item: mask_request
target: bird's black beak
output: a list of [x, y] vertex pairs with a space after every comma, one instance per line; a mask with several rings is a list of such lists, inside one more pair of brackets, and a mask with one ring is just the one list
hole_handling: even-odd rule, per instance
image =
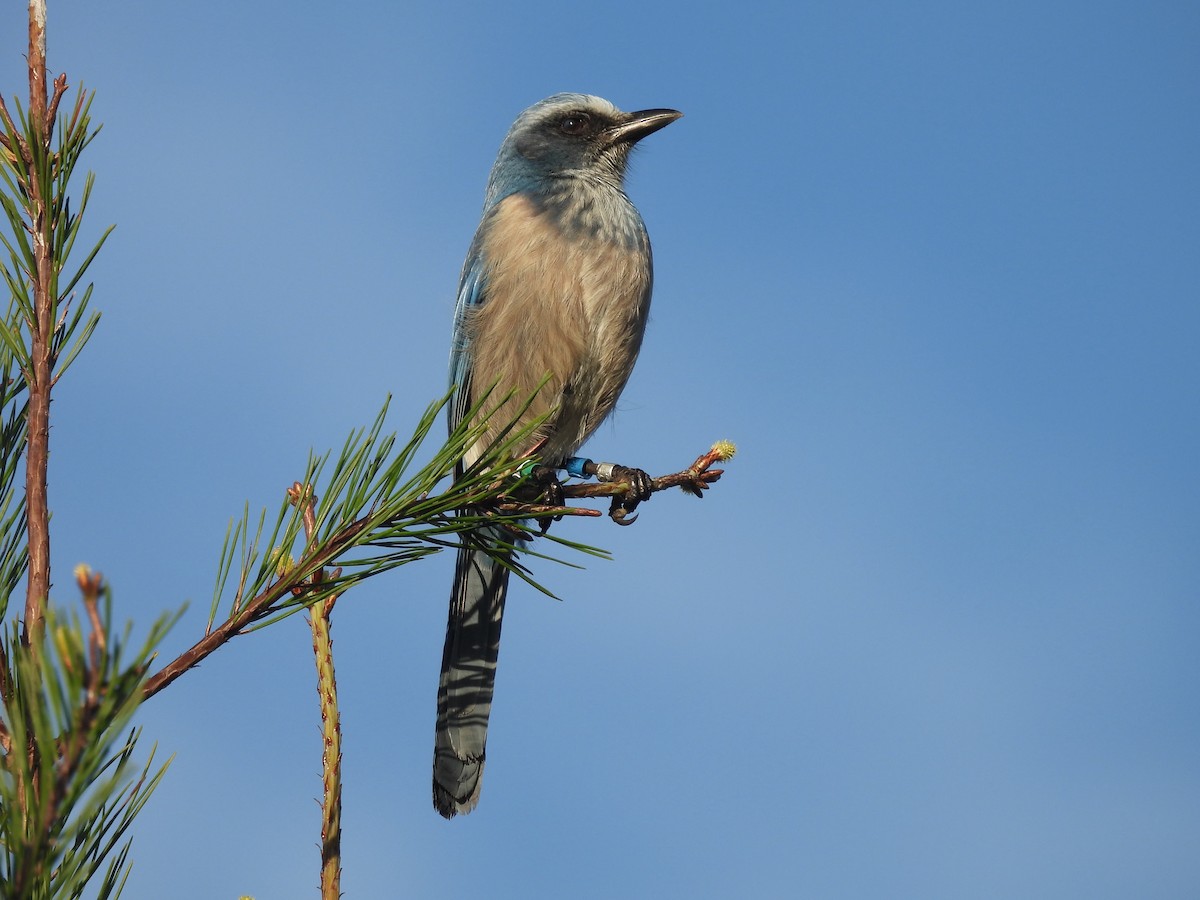
[[684, 114], [674, 109], [647, 109], [626, 114], [626, 120], [607, 130], [611, 143], [627, 143], [632, 144], [670, 124]]

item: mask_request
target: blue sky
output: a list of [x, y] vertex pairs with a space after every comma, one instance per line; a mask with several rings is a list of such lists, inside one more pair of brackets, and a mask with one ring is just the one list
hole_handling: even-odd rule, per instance
[[[105, 128], [85, 160], [97, 174], [91, 224], [119, 226], [93, 270], [101, 328], [56, 395], [51, 474], [57, 602], [73, 602], [69, 567], [86, 560], [112, 580], [119, 613], [145, 625], [162, 610], [193, 602], [163, 652], [176, 653], [200, 636], [226, 523], [245, 503], [274, 506], [313, 448], [337, 446], [393, 393], [391, 427], [405, 432], [444, 386], [453, 293], [497, 145], [520, 109], [560, 89], [599, 93], [627, 109], [671, 105], [687, 117], [644, 142], [628, 183], [654, 239], [657, 287], [647, 344], [615, 419], [592, 439], [590, 454], [666, 473], [723, 437], [740, 444], [725, 480], [704, 500], [658, 495], [632, 529], [566, 522], [562, 533], [611, 548], [616, 561], [538, 571], [564, 602], [516, 589], [509, 601], [482, 803], [473, 815], [446, 824], [430, 809], [429, 778], [435, 694], [452, 560], [440, 556], [366, 585], [340, 601], [334, 625], [345, 734], [345, 891], [347, 896], [951, 898], [1193, 896], [1200, 887], [1199, 681], [1200, 289], [1200, 10], [1188, 3], [855, 3], [710, 5], [658, 3], [301, 7], [185, 0], [170, 4], [51, 2], [49, 65], [99, 92], [92, 112]], [[319, 737], [307, 627], [299, 618], [231, 644], [144, 708], [145, 733], [176, 760], [137, 828], [129, 898], [312, 897], [317, 879]], [[6, 13], [3, 92], [24, 86], [23, 5]]]

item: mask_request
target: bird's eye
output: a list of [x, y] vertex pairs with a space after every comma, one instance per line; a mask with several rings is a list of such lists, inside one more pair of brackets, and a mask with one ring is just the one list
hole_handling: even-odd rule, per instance
[[576, 136], [584, 134], [589, 130], [591, 123], [591, 118], [587, 114], [579, 113], [574, 113], [566, 115], [562, 118], [559, 124], [560, 130], [566, 134]]

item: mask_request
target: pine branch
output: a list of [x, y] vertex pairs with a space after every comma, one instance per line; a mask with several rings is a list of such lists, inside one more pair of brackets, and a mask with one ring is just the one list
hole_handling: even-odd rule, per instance
[[152, 773], [153, 756], [136, 774], [131, 759], [140, 731], [129, 724], [141, 698], [141, 684], [153, 654], [174, 619], [165, 616], [156, 622], [141, 649], [126, 661], [129, 631], [114, 635], [111, 623], [111, 596], [100, 576], [81, 566], [76, 573], [88, 625], [47, 606], [45, 636], [40, 647], [25, 644], [15, 623], [2, 642], [6, 664], [3, 715], [13, 750], [0, 760], [0, 880], [5, 897], [76, 897], [108, 861], [99, 897], [110, 897], [128, 872], [128, 828], [165, 772], [165, 766]]
[[[521, 578], [552, 597], [521, 562], [507, 560], [507, 552], [534, 536], [534, 525], [565, 515], [599, 515], [596, 511], [548, 505], [514, 497], [512, 491], [527, 491], [526, 473], [537, 460], [513, 455], [541, 427], [540, 419], [520, 428], [508, 424], [469, 467], [464, 459], [489, 431], [487, 410], [503, 408], [504, 398], [493, 407], [485, 396], [428, 462], [410, 476], [407, 469], [446, 404], [449, 396], [429, 407], [409, 442], [396, 450], [395, 434], [382, 435], [386, 404], [371, 428], [351, 435], [337, 457], [310, 458], [302, 484], [321, 495], [306, 505], [283, 501], [264, 547], [265, 509], [252, 533], [248, 512], [230, 528], [220, 559], [209, 625], [203, 637], [146, 681], [145, 697], [153, 696], [235, 637], [307, 608], [364, 580], [445, 549], [458, 549], [484, 526], [499, 526], [513, 537], [510, 544], [488, 547]], [[677, 486], [699, 497], [723, 472], [709, 467], [733, 454], [732, 444], [720, 443], [683, 471], [652, 480], [652, 491]], [[620, 521], [634, 504], [624, 498], [628, 484], [564, 485], [563, 494], [574, 498], [613, 497], [613, 517]], [[606, 552], [543, 533], [543, 539], [576, 551], [607, 557]], [[238, 559], [236, 583], [226, 619], [215, 624]], [[550, 558], [526, 546], [520, 552], [526, 558]], [[513, 413], [513, 424], [524, 416], [524, 407]], [[450, 478], [449, 486], [437, 493], [437, 487]], [[295, 564], [279, 565], [295, 554]], [[312, 518], [311, 527], [304, 526], [306, 513]], [[318, 578], [327, 568], [337, 571]]]
[[27, 644], [38, 641], [50, 584], [50, 542], [47, 473], [49, 453], [50, 407], [54, 360], [51, 350], [57, 297], [55, 289], [57, 256], [54, 251], [55, 225], [51, 144], [56, 109], [67, 84], [64, 74], [54, 80], [54, 96], [47, 107], [45, 44], [45, 0], [33, 0], [30, 5], [29, 38], [30, 127], [21, 152], [34, 163], [29, 167], [28, 197], [34, 261], [33, 280], [33, 316], [28, 322], [30, 333], [30, 367], [26, 374], [29, 391], [26, 461], [26, 502], [29, 562], [23, 638]]
[[[338, 595], [332, 595], [310, 607], [310, 618], [314, 656], [317, 672], [317, 687], [323, 732], [322, 780], [321, 872], [320, 883], [322, 900], [336, 900], [340, 897], [341, 851], [341, 734], [331, 632], [331, 614]], [[311, 488], [296, 482], [288, 492], [290, 503], [303, 508], [303, 520], [306, 540], [312, 541], [316, 528], [314, 509], [316, 501]], [[312, 578], [314, 585], [324, 581], [328, 574], [320, 569]], [[332, 575], [335, 579], [340, 572], [335, 570]]]
[[[52, 92], [47, 96], [45, 60], [45, 2], [33, 0], [30, 4], [29, 50], [30, 96], [28, 116], [16, 102], [16, 121], [0, 96], [0, 123], [3, 127], [0, 173], [5, 191], [0, 191], [0, 203], [12, 229], [12, 237], [0, 236], [9, 256], [9, 265], [0, 262], [0, 269], [13, 297], [14, 313], [0, 330], [4, 351], [18, 365], [28, 397], [22, 412], [25, 423], [25, 491], [23, 511], [26, 536], [27, 580], [23, 640], [37, 644], [50, 583], [50, 542], [47, 476], [52, 388], [93, 331], [98, 317], [84, 318], [91, 286], [71, 310], [74, 289], [108, 235], [107, 231], [72, 277], [59, 281], [73, 247], [92, 186], [90, 175], [85, 184], [77, 213], [72, 213], [67, 189], [81, 153], [95, 135], [88, 114], [90, 99], [81, 92], [65, 125], [58, 127], [59, 148], [52, 148], [61, 100], [67, 89], [66, 76], [61, 74], [52, 82]], [[68, 340], [78, 332], [75, 344], [61, 361], [60, 356]]]
[[[410, 441], [397, 449], [395, 434], [382, 434], [386, 403], [372, 427], [351, 435], [337, 457], [310, 458], [300, 483], [321, 490], [312, 507], [312, 538], [304, 538], [304, 510], [284, 499], [264, 543], [265, 510], [252, 534], [248, 512], [230, 528], [220, 559], [209, 625], [204, 636], [147, 681], [144, 696], [151, 697], [233, 638], [309, 607], [375, 575], [458, 544], [457, 537], [495, 519], [521, 529], [521, 517], [500, 514], [456, 515], [455, 510], [487, 506], [502, 490], [501, 485], [514, 483], [523, 460], [512, 455], [540, 422], [521, 429], [509, 427], [440, 494], [435, 489], [461, 467], [466, 453], [484, 437], [488, 417], [480, 415], [476, 424], [466, 420], [428, 462], [410, 474], [409, 467], [448, 400], [448, 396], [427, 409]], [[339, 574], [315, 582], [314, 574], [337, 567]], [[220, 605], [228, 598], [230, 612], [216, 625]], [[239, 558], [236, 583], [230, 599], [228, 586]], [[293, 554], [298, 558], [294, 565], [278, 565]]]

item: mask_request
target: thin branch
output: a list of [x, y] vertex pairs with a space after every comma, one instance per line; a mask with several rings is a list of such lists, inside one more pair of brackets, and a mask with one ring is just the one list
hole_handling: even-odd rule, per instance
[[263, 591], [239, 607], [238, 612], [210, 632], [157, 673], [147, 680], [143, 688], [143, 699], [149, 699], [234, 637], [242, 633], [251, 625], [274, 612], [274, 604], [289, 595], [306, 593], [312, 586], [305, 573], [319, 569], [354, 545], [355, 539], [370, 523], [369, 518], [362, 518], [345, 527], [311, 553], [306, 553], [298, 565], [276, 579]]
[[[321, 884], [321, 900], [336, 900], [340, 897], [341, 795], [341, 733], [331, 635], [331, 614], [338, 595], [334, 594], [314, 604], [309, 612], [317, 677], [317, 689], [321, 715], [323, 740], [322, 767]], [[288, 492], [288, 498], [293, 505], [303, 505], [303, 524], [307, 542], [311, 543], [316, 537], [315, 507], [317, 499], [311, 488], [296, 481]], [[312, 584], [318, 584], [325, 580], [326, 572], [322, 569], [312, 573]], [[339, 569], [329, 573], [334, 580], [341, 574]]]
[[98, 608], [99, 598], [104, 585], [101, 573], [93, 572], [84, 564], [75, 568], [76, 581], [83, 597], [84, 607], [90, 623], [89, 650], [93, 670], [99, 670], [99, 658], [107, 649], [107, 636]]
[[[59, 104], [68, 87], [65, 73], [60, 73], [53, 82], [53, 89], [45, 115], [45, 134], [48, 139], [52, 132], [56, 119]], [[77, 114], [84, 98], [81, 93], [76, 108]], [[47, 149], [51, 146], [47, 143]]]
[[[58, 224], [53, 213], [53, 170], [56, 160], [50, 159], [54, 116], [67, 85], [65, 74], [53, 80], [54, 96], [48, 103], [46, 85], [45, 0], [29, 0], [29, 26], [30, 139], [37, 145], [21, 148], [24, 156], [35, 161], [29, 168], [28, 204], [35, 268], [33, 275], [34, 317], [30, 323], [30, 371], [25, 372], [29, 393], [26, 468], [26, 492], [29, 569], [22, 639], [26, 645], [39, 643], [50, 586], [50, 542], [47, 476], [49, 453], [50, 406], [54, 363], [53, 336], [56, 304], [54, 231]], [[36, 162], [45, 157], [51, 163], [43, 168]], [[41, 183], [43, 174], [49, 174], [49, 184]]]
[[45, 133], [43, 127], [47, 121], [46, 58], [46, 0], [29, 0], [28, 27], [28, 80], [30, 88], [30, 117], [34, 124], [36, 134]]

